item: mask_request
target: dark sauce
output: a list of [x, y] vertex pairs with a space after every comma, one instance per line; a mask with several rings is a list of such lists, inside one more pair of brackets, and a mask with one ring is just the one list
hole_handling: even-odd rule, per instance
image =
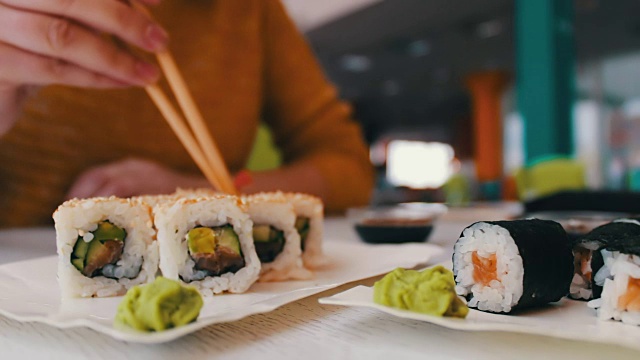
[[392, 219], [374, 218], [362, 220], [354, 226], [356, 231], [364, 242], [377, 244], [382, 243], [396, 243], [419, 242], [425, 242], [433, 229], [433, 225], [431, 219]]

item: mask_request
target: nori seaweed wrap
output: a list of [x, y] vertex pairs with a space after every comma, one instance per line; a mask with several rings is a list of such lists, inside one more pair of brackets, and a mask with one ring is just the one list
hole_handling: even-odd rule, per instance
[[[571, 297], [584, 299], [599, 298], [602, 291], [602, 286], [604, 279], [597, 281], [595, 276], [604, 264], [602, 254], [602, 250], [625, 252], [640, 248], [640, 221], [636, 218], [625, 218], [616, 220], [612, 222], [602, 225], [594, 229], [574, 244], [574, 270], [575, 274], [573, 279], [572, 286]], [[582, 290], [582, 294], [587, 294], [591, 289], [591, 296], [576, 296], [577, 292], [581, 286], [588, 291]]]
[[573, 257], [571, 247], [571, 242], [562, 226], [556, 222], [548, 220], [529, 219], [525, 220], [485, 222], [477, 222], [464, 229], [454, 248], [453, 269], [457, 285], [456, 289], [458, 294], [466, 297], [470, 306], [484, 311], [509, 313], [510, 311], [540, 306], [557, 301], [568, 294], [573, 272]]
[[[597, 298], [589, 303], [589, 307], [598, 308], [598, 318], [604, 320], [612, 319], [633, 325], [640, 325], [640, 223], [634, 219], [621, 219], [600, 230], [601, 235], [606, 235], [608, 242], [594, 255], [594, 294]], [[597, 260], [600, 264], [595, 264]]]

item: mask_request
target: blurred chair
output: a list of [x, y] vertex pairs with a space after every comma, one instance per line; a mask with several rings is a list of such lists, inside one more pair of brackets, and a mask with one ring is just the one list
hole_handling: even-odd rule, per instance
[[568, 190], [580, 190], [586, 188], [585, 177], [585, 170], [583, 165], [575, 160], [568, 158], [558, 157], [560, 158], [547, 158], [532, 162], [532, 164], [518, 170], [515, 175], [519, 200], [527, 201], [561, 191]]
[[444, 192], [445, 196], [445, 201], [448, 205], [455, 206], [463, 206], [469, 204], [471, 200], [471, 186], [468, 179], [463, 175], [458, 173], [451, 176], [442, 188]]
[[282, 163], [282, 155], [280, 151], [274, 143], [274, 140], [270, 129], [264, 124], [260, 124], [256, 137], [253, 148], [246, 167], [248, 170], [255, 171], [261, 171], [274, 169], [279, 167]]

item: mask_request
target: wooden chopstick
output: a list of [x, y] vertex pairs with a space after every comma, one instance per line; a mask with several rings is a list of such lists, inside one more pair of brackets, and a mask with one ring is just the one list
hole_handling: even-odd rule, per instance
[[[170, 52], [166, 51], [157, 54], [156, 56], [162, 70], [186, 118], [191, 130], [187, 127], [182, 118], [162, 91], [157, 85], [150, 85], [145, 88], [148, 94], [165, 118], [182, 143], [210, 183], [220, 191], [230, 194], [238, 194], [219, 150], [213, 139], [195, 102]], [[150, 12], [136, 1], [132, 1], [133, 6], [151, 18]]]
[[230, 175], [219, 150], [215, 143], [195, 102], [173, 58], [169, 52], [162, 52], [157, 55], [158, 62], [171, 87], [186, 118], [206, 158], [218, 177], [221, 184], [220, 190], [226, 193], [232, 194], [236, 194], [236, 190]]
[[150, 85], [145, 88], [146, 92], [153, 101], [164, 117], [187, 151], [196, 163], [207, 179], [217, 190], [224, 191], [222, 185], [217, 177], [215, 172], [208, 162], [202, 151], [198, 146], [196, 141], [182, 118], [172, 105], [170, 101], [163, 92], [158, 85]]

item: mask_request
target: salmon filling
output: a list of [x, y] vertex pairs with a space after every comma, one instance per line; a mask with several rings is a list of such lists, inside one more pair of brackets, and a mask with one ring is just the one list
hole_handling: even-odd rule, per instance
[[591, 282], [592, 276], [591, 263], [592, 251], [582, 248], [574, 249], [574, 272], [580, 275], [589, 282]]
[[621, 295], [618, 299], [618, 306], [619, 310], [624, 311], [640, 311], [640, 279], [629, 277], [628, 285], [625, 294]]
[[498, 280], [497, 273], [497, 258], [495, 254], [492, 254], [487, 257], [482, 257], [477, 254], [477, 252], [473, 252], [472, 257], [472, 261], [474, 266], [473, 277], [474, 281], [488, 287], [492, 280]]

